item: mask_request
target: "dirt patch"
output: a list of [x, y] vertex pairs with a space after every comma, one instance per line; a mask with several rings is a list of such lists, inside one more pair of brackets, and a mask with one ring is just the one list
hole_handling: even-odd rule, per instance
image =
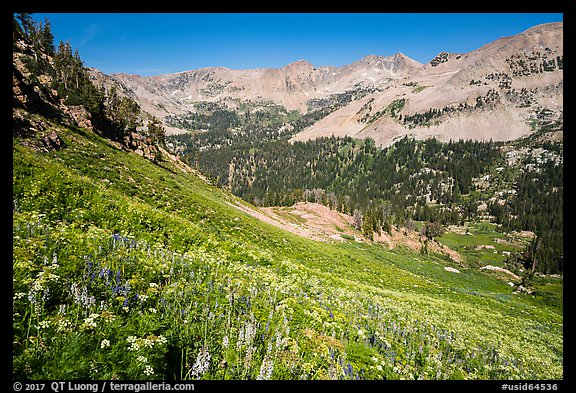
[[[346, 239], [353, 239], [358, 242], [367, 241], [358, 230], [353, 227], [353, 217], [333, 210], [321, 204], [302, 202], [289, 207], [276, 207], [254, 208], [239, 203], [230, 205], [243, 211], [258, 219], [303, 237], [318, 241], [342, 241]], [[422, 248], [423, 240], [417, 231], [408, 231], [403, 228], [392, 227], [390, 233], [383, 232], [379, 235], [375, 233], [373, 238], [375, 242], [385, 245], [390, 249], [400, 245], [418, 251]], [[462, 261], [460, 254], [446, 246], [432, 240], [428, 245], [428, 251], [449, 256], [452, 260], [458, 263]]]
[[345, 214], [332, 210], [326, 206], [314, 203], [300, 202], [290, 207], [267, 207], [261, 209], [267, 216], [280, 223], [284, 226], [288, 226], [290, 231], [297, 234], [317, 240], [327, 241], [344, 240], [343, 235], [349, 238], [359, 239], [359, 232], [352, 227], [353, 218]]

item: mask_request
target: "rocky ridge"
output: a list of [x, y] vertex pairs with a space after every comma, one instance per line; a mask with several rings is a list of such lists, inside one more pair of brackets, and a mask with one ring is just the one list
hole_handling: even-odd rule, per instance
[[[374, 139], [378, 145], [386, 146], [406, 135], [419, 139], [434, 137], [444, 141], [462, 139], [505, 141], [517, 139], [531, 133], [540, 114], [545, 111], [552, 122], [563, 116], [563, 22], [538, 25], [512, 37], [505, 37], [464, 54], [441, 52], [427, 64], [422, 64], [401, 53], [386, 57], [371, 55], [351, 64], [340, 67], [325, 66], [317, 67], [305, 60], [299, 60], [277, 69], [232, 70], [221, 66], [148, 77], [125, 74], [104, 75], [92, 69], [93, 79], [111, 85], [138, 102], [142, 109], [161, 119], [178, 116], [195, 111], [195, 105], [201, 102], [216, 102], [234, 110], [243, 102], [273, 102], [304, 113], [335, 94], [362, 88], [369, 89], [370, 94], [364, 94], [322, 118], [293, 137], [291, 141], [301, 141], [331, 135]], [[178, 129], [167, 126], [167, 132], [183, 132]]]

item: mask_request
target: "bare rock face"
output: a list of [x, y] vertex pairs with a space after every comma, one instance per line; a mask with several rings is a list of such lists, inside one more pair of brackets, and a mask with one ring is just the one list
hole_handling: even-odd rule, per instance
[[[372, 137], [378, 145], [387, 146], [403, 136], [410, 136], [417, 139], [436, 138], [442, 141], [463, 139], [505, 141], [517, 139], [533, 132], [532, 126], [543, 109], [553, 114], [552, 122], [563, 116], [563, 22], [539, 25], [511, 37], [504, 37], [468, 53], [458, 54], [442, 52], [428, 63], [415, 69], [399, 81], [393, 81], [384, 89], [353, 101], [317, 122], [293, 137], [292, 141], [302, 141], [332, 135], [362, 138]], [[394, 112], [387, 109], [401, 105], [401, 109]]]
[[16, 75], [13, 75], [13, 99], [15, 100], [15, 104], [25, 105], [28, 100], [26, 95], [22, 90], [21, 84]]
[[72, 119], [73, 123], [79, 127], [88, 129], [92, 130], [93, 128], [91, 121], [91, 116], [89, 112], [81, 105], [77, 105], [75, 106], [64, 106], [63, 109], [64, 113], [68, 115]]
[[563, 22], [538, 25], [514, 36], [501, 38], [468, 53], [441, 52], [426, 64], [422, 64], [401, 53], [386, 57], [370, 55], [346, 66], [316, 66], [304, 60], [299, 60], [279, 68], [236, 70], [220, 67], [211, 67], [176, 73], [145, 77], [140, 75], [120, 74], [105, 75], [97, 70], [91, 70], [93, 82], [108, 89], [114, 86], [120, 94], [133, 98], [143, 110], [161, 119], [188, 113], [200, 102], [215, 102], [236, 105], [240, 102], [271, 102], [306, 112], [313, 102], [326, 101], [332, 95], [362, 89], [367, 91], [295, 135], [291, 141], [301, 141], [334, 135], [374, 139], [377, 145], [388, 146], [405, 135], [418, 139], [436, 138], [441, 141], [465, 139], [503, 141], [515, 140], [530, 134], [539, 113], [544, 109], [553, 115], [552, 122], [563, 117]]
[[517, 289], [513, 292], [515, 293], [519, 293], [532, 294], [533, 292], [533, 291], [521, 285], [517, 287]]
[[54, 131], [48, 135], [42, 138], [42, 142], [45, 147], [49, 149], [57, 150], [63, 147], [64, 145], [63, 141], [61, 139], [58, 134]]
[[222, 67], [211, 67], [177, 73], [146, 77], [127, 74], [114, 74], [106, 76], [96, 70], [91, 70], [93, 80], [104, 86], [113, 85], [124, 94], [135, 99], [144, 110], [162, 119], [168, 115], [177, 115], [188, 111], [193, 103], [206, 101], [213, 102], [222, 100], [259, 101], [272, 101], [291, 109], [306, 111], [308, 100], [326, 97], [362, 86], [366, 87], [385, 86], [392, 80], [398, 80], [417, 69], [422, 64], [401, 54], [386, 57], [371, 55], [351, 64], [340, 67], [328, 66], [318, 67], [304, 60], [298, 60], [280, 68], [234, 70]]
[[124, 138], [124, 145], [133, 150], [138, 150], [143, 141], [143, 137], [139, 134], [134, 132], [132, 132]]
[[132, 132], [124, 137], [123, 144], [126, 148], [138, 155], [148, 159], [155, 161], [161, 154], [167, 157], [170, 156], [166, 151], [161, 152], [160, 148], [157, 146], [152, 144], [150, 139], [138, 133]]

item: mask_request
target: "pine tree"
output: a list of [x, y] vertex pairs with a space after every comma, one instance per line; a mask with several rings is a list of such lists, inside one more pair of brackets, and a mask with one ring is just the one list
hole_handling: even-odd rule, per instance
[[154, 154], [153, 158], [154, 162], [158, 162], [162, 160], [162, 154], [159, 146], [165, 146], [165, 130], [158, 119], [156, 117], [152, 117], [152, 119], [148, 122], [147, 131], [147, 135], [153, 147]]
[[46, 17], [41, 33], [41, 41], [42, 47], [47, 54], [51, 56], [55, 55], [54, 37], [51, 30], [51, 25], [48, 19]]
[[362, 220], [361, 229], [362, 232], [364, 236], [370, 240], [373, 240], [374, 226], [373, 221], [373, 217], [371, 212], [369, 208], [363, 216]]

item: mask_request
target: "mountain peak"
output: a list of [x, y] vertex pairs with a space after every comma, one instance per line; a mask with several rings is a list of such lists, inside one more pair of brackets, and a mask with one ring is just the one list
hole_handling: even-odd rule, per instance
[[401, 52], [397, 52], [397, 53], [393, 55], [393, 59], [396, 60], [413, 60]]
[[357, 63], [373, 64], [378, 63], [397, 63], [395, 64], [402, 63], [413, 63], [416, 65], [421, 65], [420, 63], [412, 59], [401, 52], [397, 52], [396, 54], [390, 56], [368, 55], [360, 59]]
[[303, 59], [302, 59], [290, 63], [283, 67], [281, 68], [312, 68], [315, 66], [308, 61]]
[[563, 22], [549, 22], [551, 23], [546, 23], [537, 25], [529, 28], [524, 31], [523, 33], [537, 32], [554, 31], [563, 29]]

